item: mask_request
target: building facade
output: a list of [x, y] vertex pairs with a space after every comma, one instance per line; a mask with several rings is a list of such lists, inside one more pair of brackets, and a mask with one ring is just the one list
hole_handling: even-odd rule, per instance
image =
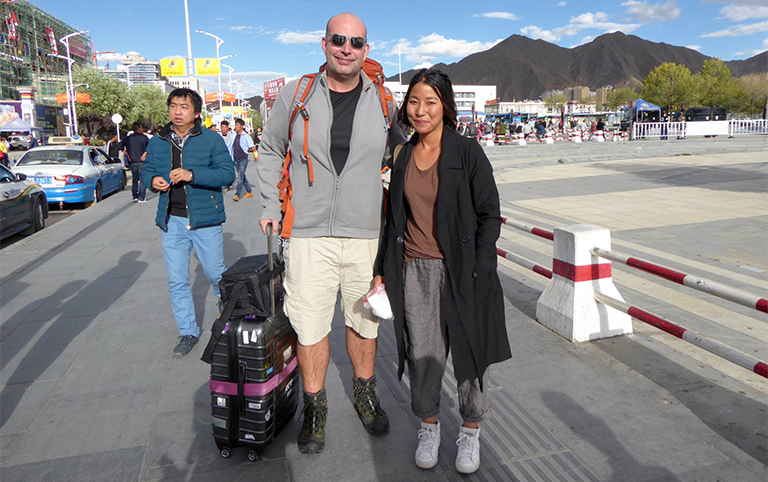
[[[17, 0], [13, 2], [0, 2], [0, 15], [4, 21], [0, 30], [0, 100], [19, 100], [21, 96], [18, 87], [31, 87], [34, 91], [34, 103], [55, 106], [55, 96], [65, 91], [64, 85], [68, 77], [68, 61], [56, 56], [67, 57], [67, 48], [59, 39], [79, 30], [59, 20], [26, 0]], [[74, 61], [73, 66], [89, 66], [93, 53], [92, 42], [87, 35], [76, 35], [68, 38], [70, 58]]]
[[[496, 98], [496, 85], [453, 85], [454, 97], [457, 109], [460, 117], [469, 117], [473, 115], [481, 120], [485, 117], [485, 105]], [[385, 82], [385, 87], [389, 88], [392, 92], [396, 102], [401, 106], [408, 89], [408, 85], [397, 82]]]

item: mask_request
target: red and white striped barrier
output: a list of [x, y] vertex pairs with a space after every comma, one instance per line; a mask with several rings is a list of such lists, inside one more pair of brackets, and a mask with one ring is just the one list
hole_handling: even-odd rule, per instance
[[620, 311], [686, 341], [750, 370], [768, 379], [768, 364], [758, 359], [712, 339], [706, 337], [694, 331], [683, 328], [657, 316], [598, 292], [595, 292], [595, 299], [600, 303]]
[[530, 226], [514, 221], [502, 216], [502, 220], [504, 224], [515, 228], [519, 230], [524, 231], [549, 240], [552, 241], [554, 240], [554, 233], [540, 228]]
[[768, 299], [710, 281], [705, 279], [692, 276], [636, 258], [620, 254], [609, 250], [595, 247], [591, 251], [594, 255], [618, 262], [664, 278], [668, 280], [742, 305], [768, 314]]
[[605, 138], [602, 130], [596, 130], [594, 133], [594, 135], [593, 140], [597, 142], [605, 142]]
[[497, 255], [517, 264], [536, 273], [551, 279], [553, 275], [552, 271], [540, 265], [538, 265], [530, 261], [518, 256], [501, 249], [497, 247]]
[[611, 261], [594, 256], [591, 251], [594, 246], [610, 250], [610, 233], [608, 229], [587, 225], [573, 225], [555, 228], [554, 235], [553, 277], [537, 302], [536, 315], [539, 322], [569, 340], [579, 342], [632, 333], [631, 317], [624, 313], [598, 305], [593, 295], [597, 291], [624, 301], [612, 281], [611, 272]]

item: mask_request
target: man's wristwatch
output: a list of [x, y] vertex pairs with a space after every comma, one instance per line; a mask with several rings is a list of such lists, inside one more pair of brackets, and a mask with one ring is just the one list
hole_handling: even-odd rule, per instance
[[190, 180], [187, 182], [190, 184], [194, 183], [194, 172], [191, 170], [189, 170], [190, 176]]

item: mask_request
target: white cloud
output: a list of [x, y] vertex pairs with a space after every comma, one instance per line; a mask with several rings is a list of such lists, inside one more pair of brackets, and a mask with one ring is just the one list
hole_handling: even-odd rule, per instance
[[561, 1], [556, 5], [559, 7], [561, 7], [566, 6], [566, 2], [565, 1]]
[[736, 5], [728, 5], [722, 8], [720, 12], [723, 16], [723, 18], [736, 22], [741, 22], [746, 20], [762, 18], [768, 17], [768, 6], [761, 4], [756, 6]]
[[768, 21], [764, 21], [758, 23], [737, 25], [721, 30], [701, 35], [700, 38], [711, 38], [741, 36], [751, 35], [757, 33], [768, 31]]
[[735, 57], [741, 57], [739, 56], [750, 57], [756, 55], [768, 50], [768, 38], [765, 38], [762, 43], [762, 48], [756, 49], [746, 49], [745, 51], [733, 53]]
[[595, 29], [600, 30], [604, 33], [610, 33], [618, 31], [629, 33], [640, 27], [642, 25], [633, 23], [625, 24], [612, 22], [608, 21], [610, 17], [605, 12], [588, 13], [590, 12], [571, 17], [569, 25], [567, 25], [550, 30], [545, 30], [537, 26], [529, 26], [523, 27], [520, 31], [525, 35], [531, 38], [544, 40], [550, 42], [555, 42], [559, 41], [564, 37], [574, 36], [584, 29]]
[[687, 45], [686, 48], [691, 49], [696, 51], [700, 51], [702, 47], [703, 46], [697, 45]]
[[507, 12], [486, 12], [488, 13], [476, 14], [472, 16], [474, 17], [495, 18], [499, 19], [514, 20], [519, 20], [519, 17], [515, 14]]
[[293, 32], [283, 31], [278, 34], [275, 40], [280, 43], [293, 45], [319, 43], [325, 34], [325, 30], [317, 30], [319, 31], [305, 32]]
[[117, 62], [122, 61], [124, 55], [119, 53], [113, 52], [103, 52], [97, 55], [97, 62]]
[[633, 17], [637, 20], [643, 23], [658, 22], [662, 22], [679, 18], [681, 10], [672, 0], [665, 3], [661, 3], [651, 4], [634, 0], [630, 0], [621, 4], [621, 6], [628, 7], [625, 13]]
[[427, 68], [427, 69], [433, 66], [433, 64], [429, 62], [424, 62], [420, 64], [413, 67], [413, 70], [418, 70], [422, 69]]
[[420, 38], [415, 46], [408, 40], [401, 40], [396, 44], [388, 44], [389, 50], [381, 55], [386, 56], [398, 56], [398, 45], [400, 45], [400, 52], [408, 63], [429, 63], [440, 57], [462, 58], [477, 52], [488, 50], [503, 40], [502, 38], [492, 42], [471, 41], [456, 39], [448, 39], [441, 35], [433, 34]]

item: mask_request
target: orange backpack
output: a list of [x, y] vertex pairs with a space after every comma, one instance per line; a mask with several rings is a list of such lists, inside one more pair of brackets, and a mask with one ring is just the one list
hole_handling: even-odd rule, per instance
[[[308, 74], [301, 78], [291, 103], [294, 107], [289, 122], [288, 140], [290, 145], [293, 123], [298, 113], [304, 118], [304, 143], [302, 159], [307, 161], [309, 180], [310, 184], [314, 182], [312, 162], [308, 154], [308, 137], [310, 116], [306, 109], [306, 105], [314, 90], [314, 82], [317, 76], [325, 70], [326, 64], [322, 64], [318, 73]], [[289, 173], [289, 169], [291, 162], [291, 152], [289, 148], [283, 164], [281, 178], [277, 185], [283, 213], [282, 227], [280, 236], [283, 240], [287, 240], [291, 237], [292, 226], [295, 214], [291, 201], [293, 191]], [[361, 69], [377, 87], [382, 106], [383, 115], [386, 119], [391, 133], [392, 121], [395, 105], [394, 98], [390, 90], [383, 85], [385, 79], [382, 66], [375, 60], [366, 58]]]

